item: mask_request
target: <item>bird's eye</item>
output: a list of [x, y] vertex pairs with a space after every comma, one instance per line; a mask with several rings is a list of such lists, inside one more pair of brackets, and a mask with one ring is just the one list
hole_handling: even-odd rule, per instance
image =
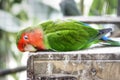
[[24, 38], [26, 41], [28, 38], [28, 36], [25, 35]]

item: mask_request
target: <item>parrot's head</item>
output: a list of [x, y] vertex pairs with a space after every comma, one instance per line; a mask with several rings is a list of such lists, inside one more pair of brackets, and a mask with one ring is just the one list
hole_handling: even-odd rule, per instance
[[39, 50], [44, 50], [43, 37], [43, 33], [41, 29], [37, 28], [33, 27], [35, 28], [29, 27], [21, 31], [17, 34], [17, 38], [16, 42], [18, 49], [22, 52], [28, 51], [33, 52]]

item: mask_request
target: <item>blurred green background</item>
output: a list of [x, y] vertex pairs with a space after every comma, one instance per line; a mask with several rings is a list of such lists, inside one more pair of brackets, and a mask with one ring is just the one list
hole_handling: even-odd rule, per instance
[[[26, 61], [27, 53], [25, 54], [21, 54], [23, 53], [19, 52], [16, 46], [16, 33], [23, 28], [27, 27], [28, 26], [37, 24], [42, 21], [50, 19], [56, 19], [61, 18], [65, 16], [115, 16], [115, 17], [120, 15], [120, 0], [0, 0], [0, 70], [8, 69], [10, 68], [14, 68], [27, 65], [26, 64]], [[0, 80], [25, 80], [26, 78], [26, 73], [24, 70], [23, 72], [19, 72], [14, 74], [12, 74], [5, 76], [0, 76]]]

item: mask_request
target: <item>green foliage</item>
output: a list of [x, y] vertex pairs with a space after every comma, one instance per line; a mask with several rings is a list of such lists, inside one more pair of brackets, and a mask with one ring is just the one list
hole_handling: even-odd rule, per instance
[[13, 3], [21, 3], [23, 1], [21, 0], [13, 0]]
[[[3, 36], [0, 36], [0, 47], [1, 45], [0, 52], [0, 68], [2, 68], [2, 69], [6, 67], [6, 63], [5, 65], [6, 61], [5, 58], [7, 58], [8, 57], [6, 53], [7, 53], [9, 52], [5, 49], [8, 48], [8, 43], [7, 45], [5, 41], [8, 39], [6, 35], [8, 35], [3, 32], [5, 31], [0, 30], [0, 35], [1, 35]], [[4, 33], [5, 34], [3, 34], [3, 33]], [[3, 61], [4, 61], [4, 62], [3, 63]]]
[[93, 0], [92, 6], [91, 6], [90, 10], [89, 15], [100, 15], [111, 14], [116, 13], [117, 9], [117, 0]]
[[[19, 52], [17, 50], [15, 42], [16, 38], [15, 36], [23, 22], [19, 19], [16, 17], [15, 17], [16, 15], [11, 14], [11, 9], [15, 2], [16, 3], [21, 3], [19, 2], [23, 0], [1, 0], [0, 3], [1, 4], [0, 7], [0, 69], [2, 69], [9, 68], [9, 64], [11, 60], [14, 60], [17, 65], [21, 65], [21, 62], [22, 54], [19, 54]], [[19, 78], [17, 74], [14, 74], [12, 75], [15, 80], [18, 80]], [[6, 80], [7, 79], [3, 77], [1, 78], [0, 76], [0, 80], [2, 79]]]
[[23, 21], [27, 21], [28, 19], [27, 13], [23, 10], [22, 10], [15, 16], [18, 18], [22, 20]]

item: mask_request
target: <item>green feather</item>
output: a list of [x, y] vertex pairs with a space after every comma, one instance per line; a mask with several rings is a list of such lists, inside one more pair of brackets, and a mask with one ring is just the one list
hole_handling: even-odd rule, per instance
[[104, 41], [104, 45], [111, 46], [120, 46], [120, 41], [116, 41], [109, 39], [111, 40]]
[[[96, 30], [90, 27], [88, 27], [84, 25], [71, 20], [64, 21], [60, 20], [56, 21], [49, 21], [41, 24], [41, 28], [43, 29], [45, 40], [45, 42], [48, 48], [49, 45], [49, 48], [59, 51], [69, 51], [83, 49], [84, 46], [84, 48], [88, 47], [88, 43], [91, 43], [95, 41], [96, 40], [91, 40], [95, 37], [96, 37], [99, 32], [97, 31], [99, 30]], [[90, 47], [90, 44], [89, 45]]]

